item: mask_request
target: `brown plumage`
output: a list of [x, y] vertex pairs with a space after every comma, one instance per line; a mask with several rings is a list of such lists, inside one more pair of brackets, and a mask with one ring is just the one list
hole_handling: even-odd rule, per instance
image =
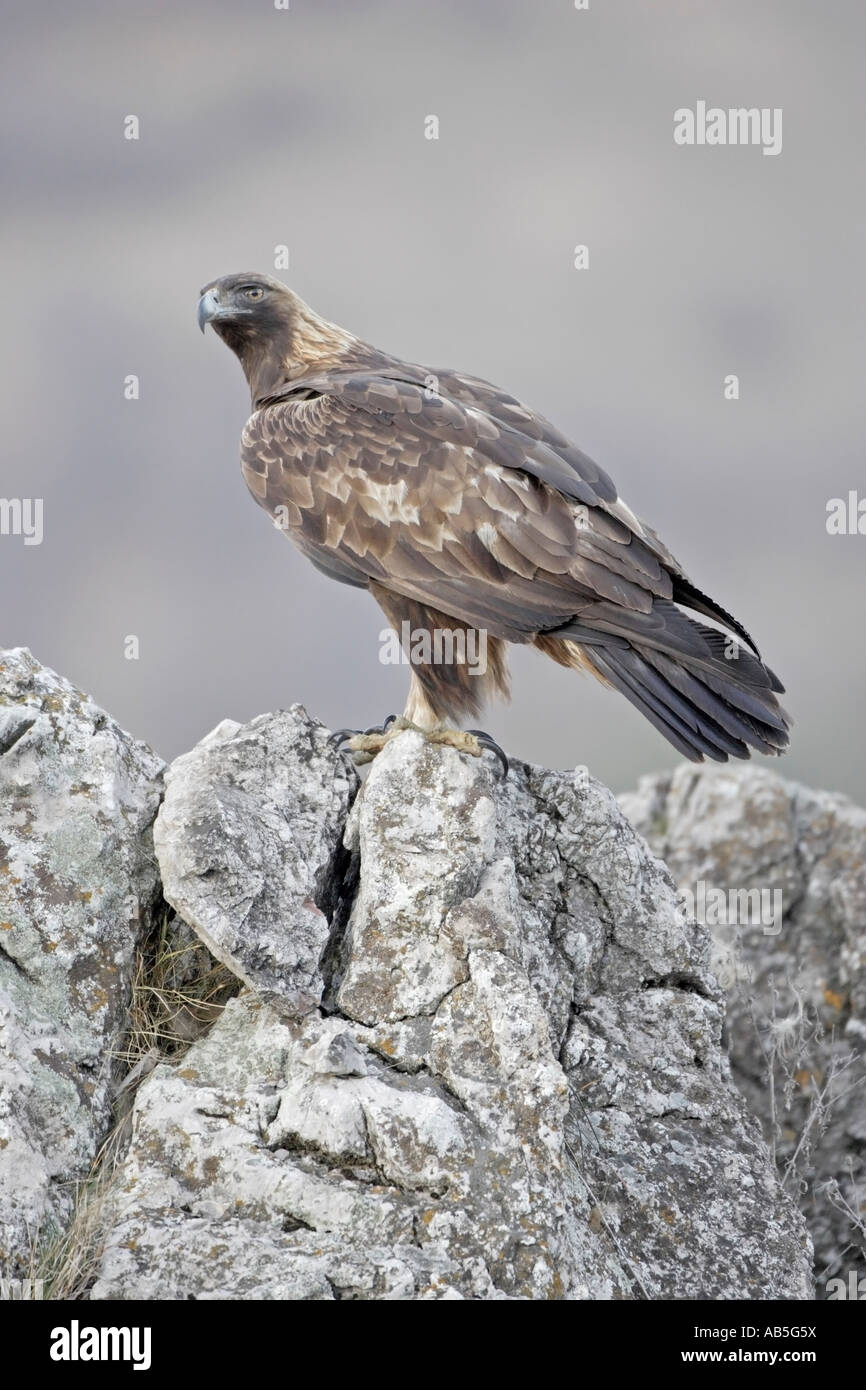
[[426, 729], [476, 713], [488, 696], [508, 693], [506, 643], [530, 643], [562, 665], [589, 671], [624, 694], [685, 756], [695, 761], [781, 752], [788, 744], [788, 720], [776, 697], [783, 689], [741, 624], [694, 586], [652, 529], [640, 522], [619, 498], [609, 477], [540, 415], [489, 383], [449, 370], [435, 371], [392, 358], [322, 319], [282, 284], [258, 273], [223, 277], [203, 289], [198, 313], [238, 355], [251, 389], [253, 412], [242, 434], [241, 468], [251, 493], [319, 569], [340, 581], [370, 590], [396, 630], [476, 628], [487, 633], [487, 674], [473, 676], [465, 666], [414, 663], [407, 716]]

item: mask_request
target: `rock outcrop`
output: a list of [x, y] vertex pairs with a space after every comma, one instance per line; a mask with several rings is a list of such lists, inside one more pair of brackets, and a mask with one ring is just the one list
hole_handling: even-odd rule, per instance
[[799, 1199], [814, 1241], [818, 1296], [830, 1280], [866, 1268], [866, 812], [842, 796], [800, 787], [759, 766], [699, 769], [683, 766], [673, 773], [642, 779], [638, 791], [620, 799], [626, 813], [666, 863], [713, 936], [713, 969], [727, 990], [727, 1038], [735, 1079], [776, 1155], [784, 1187]]
[[127, 735], [85, 695], [35, 661], [25, 649], [0, 652], [0, 1274], [12, 1279], [30, 1271], [35, 1244], [70, 1219], [77, 1181], [85, 1177], [110, 1124], [112, 1080], [119, 1067], [115, 1056], [126, 1029], [131, 970], [137, 944], [147, 929], [160, 886], [150, 830], [161, 798], [163, 764], [150, 750]]
[[[372, 764], [365, 783], [300, 706], [241, 726], [227, 721], [167, 770], [155, 758], [58, 677], [19, 651], [2, 657], [0, 851], [2, 1013], [0, 1195], [5, 1244], [0, 1274], [15, 1273], [46, 1214], [61, 1225], [70, 1218], [71, 1191], [109, 1130], [112, 1081], [134, 1102], [117, 1168], [104, 1175], [90, 1299], [779, 1299], [811, 1297], [812, 1251], [804, 1220], [730, 1071], [722, 994], [711, 969], [711, 934], [687, 916], [670, 877], [607, 791], [582, 768], [563, 773], [473, 759], [404, 732]], [[162, 935], [188, 948], [191, 933], [238, 978], [239, 993], [205, 1013], [216, 1020], [154, 1066], [151, 1054], [121, 1082], [116, 1059], [128, 1021], [131, 962], [157, 911]], [[657, 798], [633, 809], [652, 834]], [[815, 822], [816, 865], [827, 848]]]
[[[175, 1066], [159, 1066], [138, 1092], [130, 1150], [121, 1171], [95, 1298], [808, 1298], [811, 1253], [802, 1221], [779, 1187], [766, 1147], [733, 1085], [721, 1043], [722, 1008], [708, 968], [708, 938], [685, 919], [666, 871], [646, 850], [608, 793], [583, 770], [561, 775], [516, 766], [506, 782], [489, 766], [404, 733], [376, 760], [349, 816], [342, 860], [327, 830], [348, 786], [346, 767], [299, 709], [230, 731], [231, 757], [214, 758], [215, 739], [174, 765], [155, 837], [170, 896], [197, 926], [208, 903], [212, 943], [245, 935], [244, 959], [253, 957], [263, 859], [258, 832], [232, 814], [202, 813], [202, 803], [230, 808], [260, 780], [266, 824], [280, 820], [268, 837], [267, 882], [289, 884], [285, 910], [294, 923], [305, 893], [331, 917], [318, 985], [305, 969], [303, 1009], [296, 1008], [296, 977], [286, 977], [287, 1008], [248, 993], [232, 1001], [212, 1031]], [[279, 996], [272, 918], [265, 912], [262, 927], [268, 986]], [[269, 790], [261, 747], [280, 749], [279, 795]], [[195, 844], [178, 891], [178, 845]], [[304, 878], [290, 831], [305, 835]]]

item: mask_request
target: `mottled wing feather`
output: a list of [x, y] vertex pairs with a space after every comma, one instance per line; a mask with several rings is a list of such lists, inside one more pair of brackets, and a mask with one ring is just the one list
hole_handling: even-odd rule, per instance
[[[544, 419], [488, 383], [444, 370], [440, 372], [395, 361], [382, 355], [373, 371], [362, 366], [316, 373], [292, 382], [264, 402], [269, 405], [309, 395], [334, 396], [369, 413], [380, 412], [406, 420], [417, 417], [430, 437], [473, 446], [486, 459], [508, 469], [518, 469], [539, 478], [572, 499], [590, 505], [617, 504], [616, 488], [606, 473]], [[505, 402], [520, 408], [512, 420], [507, 417]]]
[[444, 393], [427, 389], [421, 383], [367, 371], [343, 371], [307, 377], [251, 417], [243, 436], [242, 468], [250, 490], [319, 568], [348, 584], [366, 585], [371, 581], [512, 641], [528, 641], [536, 632], [557, 629], [594, 603], [649, 615], [655, 597], [670, 598], [672, 581], [652, 545], [611, 509], [617, 495], [608, 478], [544, 422], [504, 396], [495, 403], [498, 414]]
[[[370, 587], [387, 614], [433, 613], [487, 629], [490, 637], [535, 644], [560, 663], [590, 669], [626, 696], [686, 757], [697, 759], [747, 755], [749, 746], [768, 752], [787, 746], [789, 720], [775, 698], [781, 686], [737, 620], [691, 584], [665, 545], [621, 502], [608, 476], [542, 417], [488, 383], [451, 372], [430, 372], [359, 347], [351, 362], [292, 381], [259, 405], [244, 434], [242, 462], [249, 488], [319, 568], [347, 583]], [[419, 667], [430, 709], [438, 716], [476, 710], [480, 692], [447, 690], [447, 673]], [[683, 606], [739, 635], [754, 651], [730, 649], [731, 638], [683, 614]]]
[[482, 409], [491, 419], [548, 448], [572, 469], [582, 480], [593, 488], [599, 500], [603, 502], [617, 502], [617, 493], [615, 485], [603, 469], [577, 447], [548, 420], [523, 402], [483, 379], [446, 369], [433, 373], [440, 390], [455, 400]]

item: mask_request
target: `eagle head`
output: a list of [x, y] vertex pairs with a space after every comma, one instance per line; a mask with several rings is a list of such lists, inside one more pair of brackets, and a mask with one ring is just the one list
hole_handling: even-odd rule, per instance
[[290, 331], [296, 297], [284, 284], [256, 271], [223, 276], [201, 289], [198, 307], [198, 322], [202, 333], [209, 322], [223, 340], [239, 355], [250, 342]]
[[359, 341], [354, 336], [321, 318], [291, 290], [279, 281], [256, 271], [224, 276], [211, 282], [201, 290], [198, 308], [198, 323], [203, 333], [208, 323], [239, 359], [250, 387], [253, 404], [264, 398], [281, 384], [293, 379], [310, 369], [335, 363]]

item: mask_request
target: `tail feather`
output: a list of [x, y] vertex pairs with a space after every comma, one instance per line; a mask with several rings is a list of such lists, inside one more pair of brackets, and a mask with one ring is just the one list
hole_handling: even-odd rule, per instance
[[673, 578], [673, 600], [693, 612], [697, 612], [719, 623], [742, 639], [752, 650], [756, 657], [760, 658], [760, 653], [756, 644], [744, 626], [730, 613], [682, 576], [676, 574]]
[[655, 668], [667, 682], [735, 736], [740, 737], [744, 722], [754, 730], [756, 736], [769, 745], [760, 751], [775, 752], [787, 745], [789, 724], [774, 695], [761, 692], [757, 696], [744, 689], [737, 683], [704, 667], [681, 666], [660, 652], [647, 650], [641, 654], [645, 661]]
[[[735, 634], [750, 647], [756, 658], [761, 661], [759, 650], [754, 640], [742, 624], [726, 610], [684, 578], [677, 576], [673, 579], [673, 600], [693, 612], [699, 613], [714, 620]], [[772, 689], [778, 693], [784, 693], [785, 688], [771, 669], [761, 662]], [[696, 624], [704, 634], [717, 632], [701, 624]]]
[[623, 652], [606, 652], [596, 648], [591, 653], [590, 661], [599, 675], [618, 690], [689, 760], [700, 761], [706, 756], [718, 761], [727, 761], [729, 752], [733, 751], [736, 756], [748, 756], [748, 751], [744, 743], [729, 740], [727, 748], [722, 746], [723, 730], [720, 738], [713, 737], [708, 725], [692, 713], [685, 719], [678, 711], [684, 707], [683, 702], [658, 697], [647, 683], [627, 669]]
[[686, 722], [734, 756], [747, 757], [748, 751], [742, 736], [742, 720], [718, 696], [684, 668], [656, 653], [641, 654], [635, 650], [620, 657], [621, 665], [626, 667], [639, 688], [649, 688], [665, 707], [675, 709]]
[[[583, 610], [575, 621], [547, 636], [564, 644], [579, 647], [581, 662], [624, 695], [684, 756], [694, 761], [750, 757], [750, 748], [771, 755], [784, 751], [789, 741], [790, 720], [776, 697], [784, 687], [760, 659], [746, 631], [696, 590], [706, 615], [725, 621], [753, 650], [747, 650], [728, 635], [688, 617], [667, 600], [656, 600], [650, 613], [638, 613], [598, 602]], [[689, 605], [699, 612], [697, 601]]]

